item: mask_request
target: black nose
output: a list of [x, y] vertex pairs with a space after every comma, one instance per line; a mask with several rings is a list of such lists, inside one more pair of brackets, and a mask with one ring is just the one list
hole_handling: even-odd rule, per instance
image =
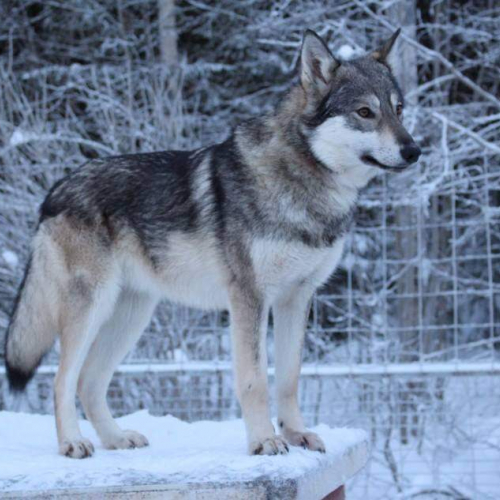
[[414, 143], [410, 143], [410, 144], [403, 146], [400, 151], [401, 155], [405, 161], [409, 163], [409, 164], [413, 163], [417, 161], [421, 153], [421, 149]]

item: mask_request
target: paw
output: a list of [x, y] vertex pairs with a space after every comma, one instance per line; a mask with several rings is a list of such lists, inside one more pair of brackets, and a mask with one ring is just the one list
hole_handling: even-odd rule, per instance
[[325, 454], [325, 446], [322, 440], [316, 433], [307, 431], [303, 432], [298, 431], [294, 431], [290, 429], [284, 428], [282, 432], [285, 438], [290, 445], [295, 446], [300, 446], [306, 449], [314, 451], [318, 451]]
[[129, 449], [147, 447], [149, 443], [146, 437], [138, 432], [131, 430], [125, 430], [118, 434], [103, 440], [103, 445], [108, 449]]
[[83, 438], [71, 440], [65, 440], [60, 444], [59, 449], [60, 453], [65, 456], [72, 458], [80, 459], [90, 457], [94, 452], [94, 447], [92, 443], [87, 439]]
[[255, 455], [268, 455], [287, 454], [289, 450], [288, 446], [285, 440], [280, 436], [272, 436], [264, 439], [251, 442], [249, 447], [250, 449], [250, 454]]

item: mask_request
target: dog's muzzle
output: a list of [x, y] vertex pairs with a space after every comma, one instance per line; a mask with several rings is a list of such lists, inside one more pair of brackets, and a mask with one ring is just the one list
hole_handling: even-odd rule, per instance
[[421, 149], [413, 142], [409, 142], [411, 143], [406, 144], [401, 147], [400, 152], [401, 157], [405, 162], [397, 166], [387, 165], [382, 163], [369, 154], [365, 154], [361, 157], [362, 161], [372, 166], [375, 166], [381, 169], [393, 172], [398, 172], [402, 171], [412, 164], [416, 162], [419, 158], [421, 154]]

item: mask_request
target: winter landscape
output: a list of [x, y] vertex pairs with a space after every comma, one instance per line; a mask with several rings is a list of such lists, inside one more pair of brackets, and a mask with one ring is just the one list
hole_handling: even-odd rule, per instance
[[[365, 436], [372, 452], [367, 466], [346, 485], [347, 499], [494, 500], [500, 498], [500, 154], [500, 6], [493, 0], [296, 1], [112, 0], [7, 0], [0, 2], [0, 218], [0, 492], [18, 490], [71, 484], [71, 473], [58, 453], [54, 437], [52, 384], [59, 353], [57, 342], [23, 396], [9, 394], [3, 363], [3, 339], [37, 225], [38, 209], [52, 183], [84, 162], [97, 157], [172, 149], [188, 150], [225, 139], [236, 124], [271, 111], [293, 78], [305, 28], [313, 29], [324, 38], [335, 56], [346, 59], [362, 54], [402, 26], [393, 69], [406, 96], [404, 124], [423, 150], [419, 162], [400, 175], [382, 174], [363, 191], [339, 269], [314, 298], [308, 320], [299, 398], [308, 426], [317, 427], [336, 454], [335, 444]], [[152, 474], [189, 474], [213, 459], [215, 471], [225, 460], [244, 471], [246, 460], [241, 414], [233, 390], [228, 313], [212, 313], [161, 303], [148, 329], [113, 378], [108, 397], [114, 415], [160, 436], [149, 451], [135, 449], [132, 468]], [[98, 449], [95, 457], [77, 463], [85, 472], [75, 483], [79, 488], [107, 484], [106, 467], [118, 478], [123, 452]], [[297, 449], [288, 457], [258, 457], [263, 471], [284, 473], [286, 459], [293, 470], [314, 466], [314, 453]], [[196, 442], [196, 432], [207, 434], [225, 424], [227, 447]], [[273, 323], [269, 329], [270, 382], [273, 389]], [[175, 462], [176, 450], [183, 459]]]

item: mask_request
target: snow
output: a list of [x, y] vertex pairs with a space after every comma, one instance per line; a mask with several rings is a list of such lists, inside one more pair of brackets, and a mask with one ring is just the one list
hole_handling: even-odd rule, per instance
[[15, 129], [10, 138], [10, 145], [14, 147], [25, 143], [30, 141], [31, 140], [35, 137], [33, 133], [18, 128], [16, 129]]
[[131, 450], [106, 450], [101, 446], [89, 422], [81, 421], [82, 434], [91, 439], [96, 447], [96, 452], [93, 457], [82, 460], [70, 459], [57, 454], [55, 425], [53, 416], [5, 412], [0, 412], [0, 492], [31, 490], [45, 490], [67, 488], [78, 488], [180, 483], [229, 483], [253, 481], [263, 477], [282, 480], [294, 479], [327, 466], [345, 457], [346, 462], [356, 455], [353, 450], [357, 449], [359, 457], [356, 470], [363, 466], [367, 456], [367, 435], [365, 431], [345, 428], [332, 429], [323, 424], [312, 429], [322, 437], [326, 445], [327, 453], [322, 454], [291, 446], [289, 455], [277, 456], [251, 456], [247, 454], [243, 420], [220, 422], [202, 421], [194, 423], [187, 423], [170, 416], [159, 417], [151, 416], [145, 410], [117, 419], [122, 428], [131, 428], [145, 434], [151, 443], [147, 448]]
[[17, 267], [19, 260], [17, 254], [9, 250], [4, 250], [2, 253], [2, 257], [5, 262], [9, 267], [13, 268]]
[[336, 55], [340, 58], [344, 60], [348, 60], [363, 55], [364, 51], [359, 48], [350, 46], [351, 45], [344, 44], [337, 50]]
[[176, 348], [178, 349], [174, 349], [173, 356], [175, 362], [180, 363], [184, 363], [189, 362], [189, 358], [185, 350], [184, 349]]

